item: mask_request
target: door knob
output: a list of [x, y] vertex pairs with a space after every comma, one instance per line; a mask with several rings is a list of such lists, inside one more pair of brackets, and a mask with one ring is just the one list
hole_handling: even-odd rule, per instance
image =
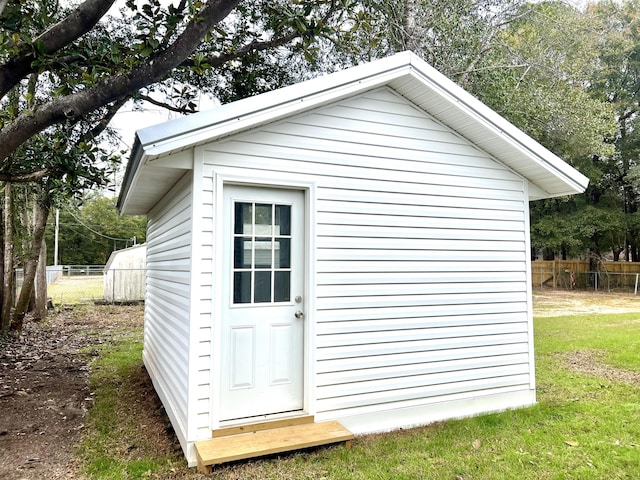
[[298, 319], [302, 318], [304, 314], [303, 313], [303, 312], [299, 310], [295, 312], [294, 316]]

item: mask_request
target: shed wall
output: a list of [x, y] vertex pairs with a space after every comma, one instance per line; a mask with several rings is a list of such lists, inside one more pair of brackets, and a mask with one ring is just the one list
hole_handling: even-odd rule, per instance
[[190, 172], [180, 180], [148, 215], [147, 240], [147, 298], [145, 308], [144, 343], [144, 362], [185, 452], [187, 444], [187, 417], [189, 365], [190, 298], [192, 219], [192, 176]]
[[146, 245], [142, 244], [117, 251], [113, 251], [104, 269], [104, 276], [103, 287], [104, 299], [108, 302], [117, 302], [142, 301], [145, 299], [146, 271]]
[[[500, 403], [488, 401], [478, 409], [485, 411], [533, 402], [532, 334], [528, 284], [528, 210], [526, 181], [385, 87], [204, 147], [204, 178], [212, 178], [216, 173], [291, 183], [316, 183], [316, 209], [311, 228], [315, 235], [316, 309], [308, 318], [315, 320], [314, 372], [316, 418], [375, 418], [375, 413], [433, 405], [480, 397], [488, 399], [502, 395]], [[382, 429], [373, 422], [358, 431]], [[512, 404], [503, 397], [515, 393]]]

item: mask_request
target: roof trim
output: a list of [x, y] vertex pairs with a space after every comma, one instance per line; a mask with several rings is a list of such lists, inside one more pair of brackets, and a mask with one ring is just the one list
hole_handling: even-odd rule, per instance
[[[121, 212], [127, 213], [127, 206], [143, 171], [150, 166], [152, 160], [166, 156], [235, 134], [354, 95], [382, 86], [388, 86], [407, 99], [533, 183], [544, 196], [536, 195], [535, 199], [580, 193], [586, 189], [590, 180], [529, 136], [414, 54], [407, 51], [385, 58], [252, 97], [227, 104], [209, 110], [137, 131], [117, 206]], [[431, 108], [432, 102], [426, 101], [421, 106], [420, 97], [442, 99], [443, 105], [437, 113]], [[466, 128], [460, 120], [456, 116], [469, 120]], [[444, 117], [451, 117], [451, 122], [444, 121]]]

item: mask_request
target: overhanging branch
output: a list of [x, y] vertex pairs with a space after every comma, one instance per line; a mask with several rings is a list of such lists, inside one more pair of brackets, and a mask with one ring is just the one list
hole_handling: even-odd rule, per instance
[[92, 29], [107, 12], [115, 0], [86, 0], [80, 5], [66, 18], [53, 26], [34, 39], [32, 43], [21, 45], [18, 54], [7, 61], [4, 65], [0, 66], [0, 98], [4, 97], [20, 80], [33, 71], [32, 63], [35, 58], [34, 51], [49, 55], [66, 46]]
[[32, 112], [20, 114], [15, 120], [0, 131], [0, 161], [4, 160], [29, 138], [52, 125], [66, 121], [72, 122], [102, 106], [122, 97], [131, 95], [141, 88], [161, 80], [195, 50], [206, 34], [235, 8], [239, 0], [209, 0], [202, 9], [187, 25], [185, 29], [168, 48], [134, 68], [130, 72], [109, 78], [97, 86], [79, 91], [70, 95], [53, 99]]

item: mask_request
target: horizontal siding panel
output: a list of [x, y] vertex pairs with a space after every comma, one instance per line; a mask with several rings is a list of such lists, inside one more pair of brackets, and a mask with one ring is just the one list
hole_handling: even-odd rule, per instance
[[[391, 122], [399, 122], [404, 118], [408, 122], [419, 120], [428, 119], [432, 121], [432, 117], [396, 95], [392, 90], [384, 89], [378, 89], [367, 92], [362, 95], [345, 99], [337, 104], [349, 108], [362, 110], [369, 113], [369, 117], [373, 117], [372, 113], [389, 116]], [[448, 127], [442, 127], [449, 131]], [[335, 108], [331, 105], [330, 109]]]
[[160, 261], [152, 261], [148, 259], [146, 263], [147, 271], [157, 271], [168, 272], [170, 271], [181, 272], [181, 273], [190, 271], [191, 265], [190, 257], [185, 258], [177, 259], [170, 260], [164, 259]]
[[[374, 121], [349, 118], [339, 118], [333, 115], [319, 114], [312, 114], [296, 120], [287, 125], [284, 134], [302, 135], [310, 131], [319, 138], [329, 141], [352, 142], [384, 147], [395, 146], [399, 150], [403, 149], [438, 153], [442, 156], [448, 155], [463, 156], [469, 157], [468, 170], [465, 175], [474, 176], [483, 175], [488, 178], [514, 179], [514, 174], [486, 156], [482, 151], [470, 145], [456, 135], [450, 132], [436, 132], [427, 128], [421, 128], [402, 126]], [[433, 161], [429, 169], [435, 173], [442, 173], [447, 166], [451, 172], [452, 166], [458, 166], [455, 162], [445, 163], [438, 163], [436, 158], [428, 158]], [[474, 158], [482, 159], [474, 162]], [[438, 140], [429, 140], [434, 138]]]
[[459, 250], [392, 250], [364, 249], [360, 250], [354, 249], [320, 249], [316, 252], [318, 261], [346, 260], [351, 261], [355, 260], [370, 261], [443, 261], [449, 259], [459, 261], [481, 261], [488, 262], [519, 261], [524, 262], [526, 258], [525, 251], [481, 251]]
[[416, 240], [429, 239], [471, 240], [498, 241], [510, 241], [525, 242], [525, 236], [522, 230], [504, 230], [497, 232], [493, 230], [440, 228], [410, 227], [396, 227], [392, 218], [389, 222], [389, 226], [385, 227], [365, 225], [334, 225], [320, 224], [316, 229], [317, 237], [348, 237], [353, 242], [359, 242], [355, 238], [399, 238]]
[[151, 252], [153, 253], [166, 251], [177, 247], [189, 245], [190, 241], [190, 219], [186, 219], [181, 223], [176, 225], [176, 229], [165, 232], [162, 236], [156, 237], [151, 241], [147, 248]]
[[316, 404], [319, 411], [333, 410], [396, 402], [442, 396], [467, 392], [481, 391], [505, 387], [520, 386], [528, 388], [529, 380], [529, 374], [522, 374], [488, 378], [483, 378], [452, 383], [439, 383], [395, 390], [376, 392], [366, 394], [323, 399], [319, 399]]
[[199, 358], [199, 364], [203, 365], [208, 365], [205, 361], [209, 360], [209, 356], [211, 351], [211, 341], [209, 340], [210, 336], [210, 329], [205, 329], [203, 328], [199, 331], [201, 340], [196, 344], [196, 353]]
[[[375, 415], [385, 415], [387, 411], [391, 415], [398, 412], [402, 409], [412, 409], [416, 407], [423, 411], [431, 406], [436, 404], [443, 405], [450, 403], [459, 403], [467, 401], [472, 401], [471, 405], [475, 404], [474, 400], [479, 400], [483, 404], [488, 398], [490, 402], [495, 396], [508, 397], [511, 393], [515, 396], [521, 396], [525, 391], [528, 398], [530, 394], [530, 390], [526, 389], [524, 385], [513, 385], [511, 386], [487, 389], [475, 389], [467, 391], [438, 395], [427, 397], [419, 397], [412, 399], [390, 403], [381, 403], [348, 408], [343, 409], [339, 408], [321, 411], [317, 409], [316, 418], [320, 421], [332, 418], [337, 418], [362, 415], [366, 416]], [[482, 411], [474, 409], [471, 413], [476, 414]], [[457, 413], [456, 417], [465, 414]], [[491, 409], [488, 411], [494, 411], [497, 409]], [[434, 422], [439, 418], [433, 418]], [[504, 406], [498, 409], [503, 410]], [[404, 423], [406, 426], [412, 425]], [[389, 429], [388, 425], [385, 429]]]
[[527, 322], [508, 323], [477, 325], [470, 325], [451, 327], [431, 327], [419, 329], [355, 332], [351, 333], [342, 333], [327, 335], [318, 335], [316, 342], [317, 348], [327, 348], [343, 346], [350, 346], [371, 344], [403, 342], [436, 339], [475, 337], [484, 335], [489, 336], [527, 332]]
[[186, 433], [182, 429], [186, 425], [187, 411], [186, 407], [187, 399], [187, 389], [184, 381], [187, 377], [185, 372], [176, 370], [175, 365], [170, 362], [170, 357], [166, 356], [166, 360], [162, 360], [161, 353], [164, 350], [162, 345], [157, 345], [145, 339], [145, 357], [153, 359], [152, 368], [148, 368], [149, 374], [153, 376], [154, 380], [154, 385], [159, 385], [159, 390], [167, 397], [168, 401], [165, 407], [174, 406], [177, 408], [172, 409], [180, 424], [174, 426], [178, 435]]
[[472, 240], [434, 239], [428, 238], [424, 239], [400, 238], [372, 238], [366, 237], [360, 238], [356, 241], [349, 237], [329, 237], [319, 236], [316, 240], [317, 248], [322, 249], [350, 249], [354, 250], [377, 249], [385, 252], [391, 250], [416, 251], [430, 250], [447, 251], [480, 251], [521, 252], [525, 250], [525, 245], [523, 241], [481, 240]]
[[486, 219], [494, 220], [499, 219], [503, 221], [520, 222], [524, 220], [522, 211], [504, 210], [499, 211], [456, 207], [442, 207], [415, 205], [405, 205], [374, 203], [374, 198], [363, 196], [360, 202], [347, 202], [326, 200], [318, 203], [318, 210], [322, 212], [377, 215], [387, 215], [394, 218], [402, 216], [407, 217], [424, 217]]
[[150, 216], [148, 226], [148, 231], [153, 238], [171, 228], [175, 225], [180, 223], [190, 216], [191, 206], [190, 187], [182, 192], [176, 195], [167, 209], [159, 212], [154, 212]]
[[174, 268], [162, 270], [156, 264], [156, 268], [150, 269], [147, 272], [147, 278], [155, 280], [164, 282], [177, 283], [185, 285], [189, 285], [190, 278], [188, 269], [180, 270]]
[[[172, 341], [171, 333], [172, 329], [161, 329], [154, 326], [148, 326], [148, 332], [145, 336], [145, 348], [148, 354], [152, 354], [157, 359], [156, 364], [162, 367], [163, 371], [170, 376], [169, 382], [181, 389], [186, 388], [187, 384], [188, 373], [186, 368], [187, 360], [185, 353], [186, 344], [179, 341]], [[158, 354], [162, 357], [158, 359]]]
[[427, 274], [441, 272], [476, 272], [490, 275], [494, 272], [525, 272], [525, 261], [516, 261], [487, 262], [476, 259], [468, 261], [462, 261], [452, 258], [444, 261], [418, 261], [414, 260], [400, 261], [382, 261], [378, 260], [362, 261], [322, 261], [317, 264], [317, 273], [334, 273], [341, 274], [345, 273], [362, 274], [406, 272], [410, 274], [417, 272]]
[[153, 251], [148, 251], [147, 258], [149, 262], [172, 262], [175, 260], [190, 258], [191, 252], [191, 245], [183, 245], [181, 246], [177, 246], [172, 249], [160, 249]]
[[[147, 278], [147, 289], [152, 291], [157, 294], [159, 292], [166, 292], [163, 294], [172, 294], [181, 298], [189, 298], [190, 291], [191, 289], [189, 283], [184, 283], [160, 281], [153, 278]], [[171, 297], [167, 299], [174, 302], [174, 297]]]
[[522, 230], [524, 220], [522, 212], [496, 213], [496, 211], [441, 207], [436, 207], [417, 209], [413, 211], [395, 206], [389, 206], [378, 209], [365, 207], [361, 205], [342, 205], [341, 209], [333, 205], [318, 203], [318, 223], [330, 225], [351, 225], [378, 226], [385, 227], [390, 226], [455, 229], [466, 228], [488, 230]]
[[[236, 175], [257, 178], [276, 183], [289, 182], [295, 183], [306, 182], [335, 187], [341, 187], [353, 189], [355, 184], [364, 191], [396, 192], [424, 194], [427, 188], [430, 195], [449, 196], [453, 198], [485, 199], [523, 200], [523, 190], [496, 190], [488, 188], [471, 188], [434, 185], [426, 185], [416, 182], [411, 182], [400, 183], [383, 179], [379, 180], [364, 178], [354, 179], [331, 176], [329, 172], [312, 172], [307, 165], [303, 172], [278, 171], [270, 169], [269, 159], [240, 168], [231, 161], [223, 163], [217, 162], [216, 171], [222, 175]], [[218, 160], [218, 154], [212, 149], [209, 153]]]
[[[371, 131], [358, 131], [316, 126], [312, 125], [313, 129], [304, 124], [289, 121], [264, 127], [263, 131], [270, 134], [276, 134], [283, 137], [278, 143], [283, 145], [292, 144], [298, 144], [303, 148], [319, 148], [328, 152], [336, 152], [361, 149], [366, 153], [370, 148], [374, 155], [381, 153], [373, 151], [378, 147], [391, 150], [407, 150], [429, 152], [444, 154], [472, 156], [482, 156], [481, 151], [471, 145], [462, 142], [448, 143], [439, 138], [435, 139], [427, 137], [419, 138], [398, 138], [386, 135], [381, 135]], [[394, 158], [394, 154], [385, 155], [386, 158]], [[370, 130], [375, 130], [375, 123]], [[392, 147], [396, 145], [401, 145], [401, 147]]]
[[[306, 174], [312, 169], [314, 178], [322, 177], [333, 178], [359, 179], [364, 178], [368, 179], [407, 183], [417, 183], [423, 185], [438, 185], [458, 189], [467, 188], [512, 191], [521, 192], [523, 183], [521, 179], [506, 180], [502, 179], [488, 179], [477, 177], [466, 177], [461, 174], [457, 175], [435, 174], [416, 171], [375, 168], [371, 163], [366, 167], [358, 167], [347, 165], [328, 165], [324, 162], [302, 162], [295, 160], [282, 160], [281, 158], [263, 157], [246, 152], [245, 154], [232, 154], [219, 152], [215, 155], [217, 163], [234, 167], [253, 169], [257, 168], [279, 172]], [[302, 156], [298, 152], [298, 157]]]
[[[318, 385], [318, 401], [339, 397], [348, 397], [352, 398], [361, 395], [368, 395], [379, 393], [383, 396], [388, 395], [391, 391], [408, 390], [416, 388], [424, 388], [429, 386], [446, 385], [487, 379], [490, 384], [495, 385], [494, 382], [500, 382], [507, 377], [512, 379], [507, 383], [503, 383], [499, 386], [511, 385], [521, 383], [521, 378], [528, 378], [528, 364], [520, 364], [493, 366], [482, 368], [451, 370], [439, 373], [429, 373], [420, 375], [402, 376], [360, 381], [356, 382], [327, 385]], [[518, 380], [514, 382], [516, 375]]]
[[416, 284], [425, 285], [435, 283], [453, 283], [457, 284], [479, 282], [496, 282], [500, 283], [509, 282], [527, 282], [526, 271], [495, 271], [491, 272], [481, 271], [446, 271], [447, 264], [443, 267], [443, 271], [419, 272], [406, 272], [399, 268], [395, 271], [379, 272], [370, 271], [330, 272], [317, 272], [316, 281], [319, 286], [338, 285], [348, 285], [352, 286], [367, 285], [382, 285], [395, 287], [395, 285]]
[[460, 293], [409, 295], [362, 297], [318, 298], [316, 307], [320, 310], [325, 309], [387, 307], [394, 307], [414, 305], [447, 305], [453, 308], [469, 305], [485, 303], [502, 303], [527, 302], [527, 294], [525, 290], [516, 292], [474, 293]]
[[413, 352], [423, 352], [435, 350], [451, 350], [487, 346], [492, 346], [511, 344], [526, 344], [529, 335], [525, 333], [515, 333], [492, 336], [481, 335], [473, 337], [424, 339], [396, 343], [392, 342], [370, 345], [354, 345], [320, 348], [316, 352], [316, 357], [318, 361], [345, 358], [380, 355], [388, 355]]
[[526, 301], [516, 302], [512, 301], [501, 303], [473, 303], [465, 304], [463, 308], [452, 308], [446, 303], [434, 305], [405, 305], [397, 304], [384, 307], [367, 306], [353, 309], [329, 309], [332, 305], [328, 304], [328, 308], [318, 311], [316, 317], [318, 323], [363, 320], [416, 318], [423, 317], [427, 318], [445, 316], [458, 317], [468, 315], [481, 315], [486, 314], [493, 315], [523, 313], [527, 313], [527, 305]]
[[[371, 97], [362, 97], [353, 102], [349, 101], [335, 104], [295, 118], [299, 123], [312, 124], [316, 122], [325, 126], [334, 124], [333, 119], [346, 120], [356, 123], [352, 130], [359, 131], [366, 131], [370, 128], [382, 128], [381, 133], [401, 137], [409, 136], [413, 138], [436, 137], [447, 143], [469, 143], [430, 116], [418, 114], [412, 106], [396, 102], [384, 100], [380, 101]], [[380, 109], [376, 109], [379, 104]]]
[[[342, 139], [348, 139], [344, 144], [340, 138], [316, 137], [316, 129], [291, 123], [287, 123], [262, 131], [252, 132], [246, 136], [219, 143], [214, 147], [217, 152], [233, 155], [241, 155], [246, 154], [264, 158], [276, 158], [284, 160], [298, 160], [308, 163], [321, 163], [327, 165], [350, 165], [369, 168], [376, 165], [389, 169], [397, 165], [397, 170], [414, 171], [432, 171], [436, 173], [443, 173], [445, 164], [451, 169], [460, 169], [463, 175], [477, 176], [482, 169], [491, 171], [500, 178], [517, 178], [516, 175], [502, 168], [482, 152], [467, 145], [434, 141], [419, 140], [413, 142], [390, 139], [385, 142], [376, 137], [376, 143], [370, 145], [365, 142], [352, 143], [360, 135], [356, 132], [340, 132]], [[294, 154], [297, 149], [298, 157]], [[469, 168], [468, 172], [462, 171]]]
[[149, 237], [151, 246], [160, 246], [173, 239], [180, 239], [189, 236], [191, 227], [191, 219], [189, 215], [189, 210], [182, 211], [182, 217], [173, 217], [170, 222], [162, 225], [162, 230], [157, 230], [153, 236]]
[[471, 315], [465, 312], [464, 314], [432, 317], [419, 316], [415, 317], [388, 318], [370, 319], [364, 318], [348, 321], [319, 321], [316, 328], [317, 335], [340, 334], [347, 332], [351, 334], [361, 332], [392, 331], [401, 331], [409, 329], [472, 326], [483, 328], [487, 325], [527, 321], [527, 317], [518, 313], [495, 313]]
[[[186, 324], [188, 324], [188, 317], [184, 318], [184, 312], [189, 312], [189, 297], [178, 295], [167, 290], [168, 287], [157, 287], [153, 285], [147, 285], [147, 298], [151, 298], [153, 303], [160, 312], [173, 318], [180, 319]], [[185, 331], [179, 333], [187, 333], [187, 329]]]
[[[198, 316], [197, 327], [201, 329], [201, 333], [202, 337], [201, 338], [207, 339], [211, 338], [211, 332], [210, 328], [212, 324], [212, 315], [211, 311], [206, 312], [202, 312], [203, 308]], [[211, 305], [210, 301], [208, 305]]]
[[471, 204], [462, 197], [442, 196], [434, 195], [429, 191], [429, 195], [413, 193], [386, 192], [339, 189], [331, 188], [319, 188], [317, 195], [318, 200], [327, 201], [362, 202], [364, 198], [379, 203], [398, 205], [402, 209], [405, 205], [420, 206], [465, 208], [485, 210], [512, 211], [523, 212], [523, 200], [507, 200], [477, 199]]
[[386, 284], [351, 285], [346, 288], [342, 285], [322, 285], [317, 288], [317, 297], [322, 298], [359, 297], [384, 296], [404, 296], [445, 294], [474, 293], [492, 294], [496, 293], [527, 292], [527, 282], [502, 282], [494, 281], [486, 283], [446, 283]]
[[515, 344], [494, 345], [466, 348], [437, 350], [433, 351], [403, 352], [393, 354], [325, 360], [317, 362], [317, 373], [324, 378], [345, 378], [350, 376], [359, 375], [360, 371], [368, 370], [374, 372], [381, 368], [392, 367], [406, 368], [408, 366], [427, 364], [435, 367], [440, 363], [474, 361], [486, 363], [491, 361], [502, 362], [502, 358], [523, 358], [528, 355], [526, 344]]
[[[293, 119], [297, 123], [327, 127], [343, 128], [345, 124], [349, 130], [378, 132], [383, 135], [404, 138], [437, 138], [444, 143], [457, 144], [466, 144], [465, 140], [431, 117], [425, 116], [417, 116], [410, 109], [404, 108], [397, 109], [395, 105], [386, 102], [382, 105], [392, 111], [376, 111], [373, 104], [369, 105], [365, 101], [358, 104], [344, 104], [336, 105]], [[476, 150], [476, 155], [483, 155], [480, 151]]]
[[[304, 125], [288, 124], [286, 129], [289, 133], [279, 132], [280, 136], [265, 134], [252, 136], [248, 139], [259, 151], [257, 155], [283, 159], [296, 160], [293, 151], [299, 140], [304, 151], [301, 160], [339, 166], [346, 164], [362, 167], [378, 167], [386, 169], [421, 172], [443, 175], [452, 175], [474, 178], [489, 178], [499, 180], [514, 180], [515, 175], [498, 164], [479, 151], [462, 143], [453, 135], [454, 142], [425, 142], [424, 140], [386, 136], [382, 132], [362, 135], [357, 131], [351, 131], [345, 122], [336, 121], [340, 124], [325, 128], [313, 128], [313, 122]], [[374, 136], [377, 143], [372, 145], [365, 142], [345, 146], [341, 143], [343, 139], [359, 139], [363, 136], [368, 137]], [[299, 133], [290, 131], [304, 129], [315, 134], [325, 132], [325, 137], [300, 138]], [[228, 142], [228, 147], [222, 147], [221, 151], [234, 154], [239, 148]], [[388, 126], [380, 124], [376, 128], [383, 131]], [[317, 153], [323, 152], [326, 159]], [[251, 148], [244, 146], [245, 151]]]
[[[320, 230], [323, 225], [336, 226], [344, 226], [351, 228], [358, 226], [364, 226], [384, 228], [420, 228], [449, 229], [453, 230], [458, 229], [478, 231], [479, 230], [500, 232], [507, 231], [523, 231], [524, 221], [508, 221], [492, 218], [478, 218], [482, 214], [469, 212], [460, 209], [449, 213], [455, 213], [457, 217], [444, 215], [445, 212], [432, 212], [433, 216], [425, 217], [414, 217], [399, 215], [392, 216], [369, 214], [345, 213], [318, 211], [317, 220]], [[442, 213], [443, 217], [437, 217], [435, 213]], [[488, 217], [489, 213], [484, 215]], [[477, 218], [469, 218], [473, 216]]]

